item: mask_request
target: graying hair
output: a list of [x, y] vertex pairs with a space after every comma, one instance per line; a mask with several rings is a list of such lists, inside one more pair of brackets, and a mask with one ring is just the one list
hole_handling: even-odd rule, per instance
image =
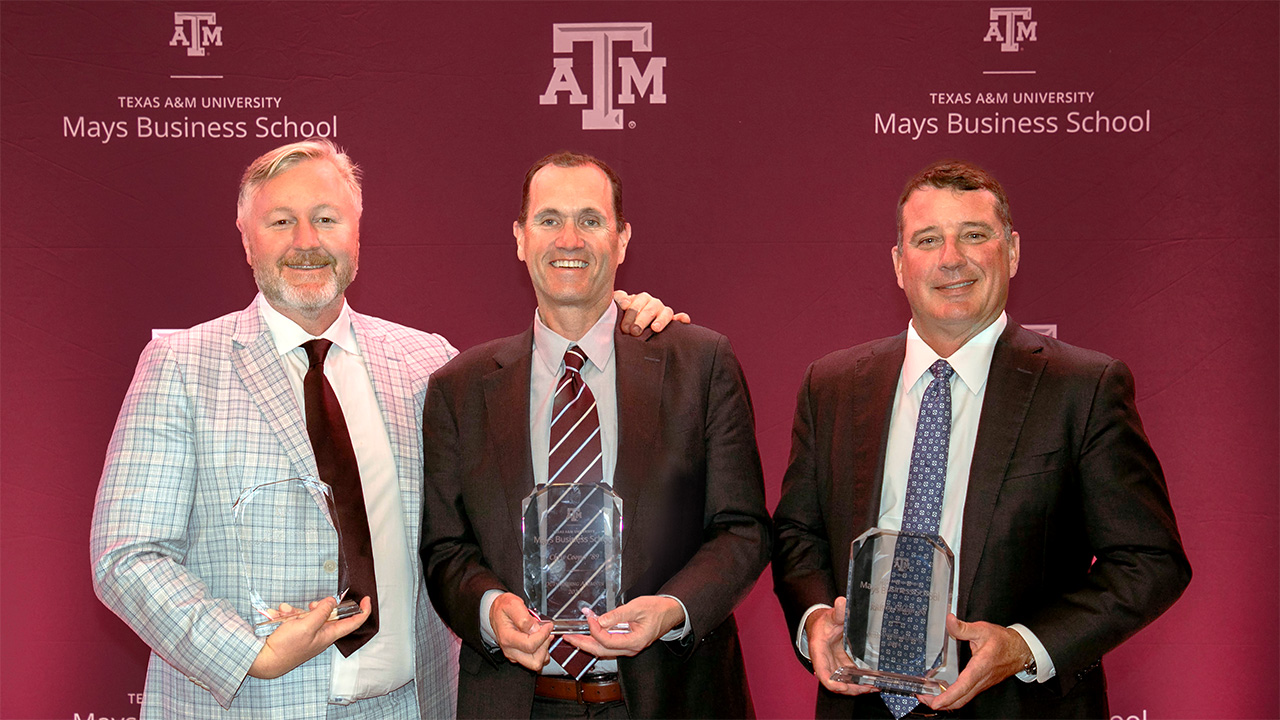
[[362, 192], [359, 168], [344, 152], [326, 138], [312, 138], [307, 140], [278, 147], [260, 156], [249, 165], [242, 176], [237, 204], [237, 219], [243, 220], [255, 194], [260, 187], [272, 179], [300, 163], [310, 160], [327, 160], [333, 164], [352, 193], [358, 214], [362, 212]]

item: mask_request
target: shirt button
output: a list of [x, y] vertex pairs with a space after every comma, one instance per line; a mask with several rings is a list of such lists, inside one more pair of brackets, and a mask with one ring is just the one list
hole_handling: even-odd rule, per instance
[[332, 560], [326, 560], [323, 565], [323, 568], [326, 573], [332, 573], [336, 572], [337, 566], [336, 561]]

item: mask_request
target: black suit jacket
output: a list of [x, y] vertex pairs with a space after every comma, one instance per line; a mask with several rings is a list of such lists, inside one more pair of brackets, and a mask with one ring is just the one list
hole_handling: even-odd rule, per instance
[[[983, 692], [959, 712], [965, 717], [1108, 717], [1101, 656], [1167, 610], [1191, 579], [1160, 466], [1144, 434], [1135, 404], [1132, 374], [1122, 362], [1024, 330], [1010, 319], [995, 348], [976, 439], [963, 518], [956, 615], [962, 620], [1026, 625], [1046, 647], [1058, 674], [1049, 684], [1024, 683], [1013, 677]], [[791, 456], [775, 518], [774, 582], [793, 637], [805, 609], [843, 595], [851, 541], [878, 521], [891, 408], [905, 353], [906, 333], [830, 354], [809, 367], [797, 402]], [[852, 699], [819, 688], [818, 717], [882, 716], [886, 711], [875, 693]], [[961, 667], [969, 658], [967, 644], [960, 643]]]
[[[751, 406], [744, 377], [726, 338], [708, 330], [676, 323], [661, 333], [636, 338], [615, 332], [619, 446], [613, 486], [623, 501], [623, 583], [625, 598], [666, 593], [682, 600], [693, 631], [683, 644], [656, 642], [633, 658], [619, 658], [619, 673], [627, 706], [633, 717], [745, 717], [753, 713], [732, 611], [749, 591], [769, 560], [770, 534]], [[529, 431], [529, 398], [532, 330], [468, 350], [431, 377], [424, 415], [426, 482], [421, 553], [430, 596], [442, 618], [465, 641], [460, 654], [459, 717], [529, 717], [535, 675], [483, 645], [479, 621], [480, 599], [491, 588], [523, 595], [520, 522], [521, 502], [534, 488]]]

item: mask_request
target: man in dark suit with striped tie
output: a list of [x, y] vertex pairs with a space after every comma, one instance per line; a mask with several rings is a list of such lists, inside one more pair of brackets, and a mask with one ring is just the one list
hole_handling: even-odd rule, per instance
[[[606, 164], [589, 156], [561, 152], [538, 161], [526, 175], [521, 213], [513, 228], [519, 258], [527, 263], [539, 305], [531, 328], [520, 335], [484, 344], [464, 353], [434, 375], [427, 394], [424, 425], [426, 476], [421, 552], [431, 597], [442, 617], [463, 639], [458, 707], [460, 717], [745, 717], [753, 714], [732, 610], [751, 588], [770, 557], [769, 525], [747, 384], [727, 339], [701, 327], [675, 324], [662, 332], [633, 337], [615, 331], [617, 309], [611, 300], [616, 270], [625, 257], [632, 230], [623, 217], [620, 180]], [[616, 609], [588, 619], [590, 634], [552, 635], [551, 626], [530, 615], [524, 593], [521, 514], [524, 497], [547, 482], [604, 482], [623, 502], [621, 601]], [[630, 632], [609, 633], [625, 622]]]

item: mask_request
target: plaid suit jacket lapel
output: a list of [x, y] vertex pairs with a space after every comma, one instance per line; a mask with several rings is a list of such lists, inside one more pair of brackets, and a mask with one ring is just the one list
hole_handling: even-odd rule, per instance
[[296, 400], [267, 326], [261, 317], [254, 303], [238, 315], [232, 335], [232, 364], [242, 383], [276, 437], [297, 474], [318, 476], [318, 470], [305, 426], [301, 420], [303, 413]]

